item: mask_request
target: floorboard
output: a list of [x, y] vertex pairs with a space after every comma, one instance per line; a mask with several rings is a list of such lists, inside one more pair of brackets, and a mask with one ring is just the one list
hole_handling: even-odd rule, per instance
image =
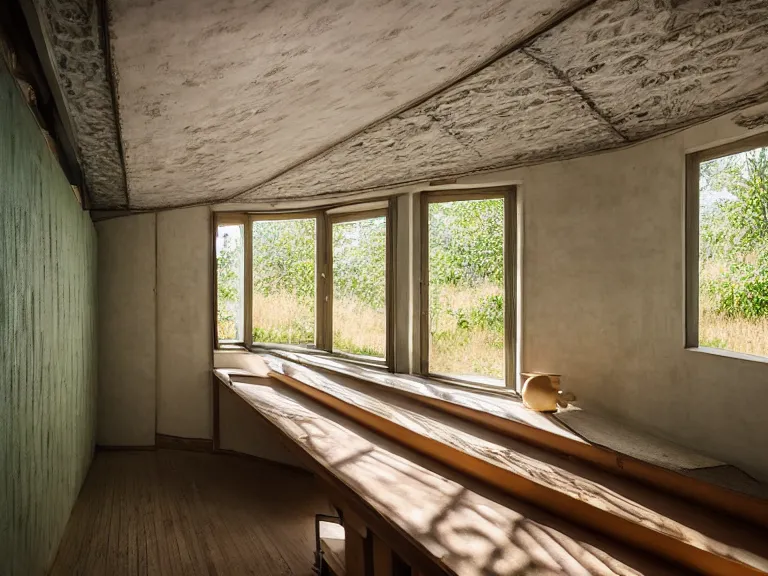
[[165, 450], [154, 452], [98, 452], [70, 518], [50, 576], [78, 575], [87, 576], [176, 576], [230, 576], [251, 575], [310, 576], [312, 571], [315, 513], [331, 513], [327, 499], [311, 475], [234, 456]]

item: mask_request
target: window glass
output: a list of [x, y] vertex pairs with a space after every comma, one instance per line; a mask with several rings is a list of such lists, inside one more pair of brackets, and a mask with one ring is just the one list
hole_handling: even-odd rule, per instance
[[316, 218], [299, 219], [254, 221], [252, 227], [253, 241], [252, 245], [253, 257], [253, 341], [261, 343], [294, 344], [314, 344], [315, 328], [315, 240]]
[[504, 199], [486, 199], [448, 202], [433, 202], [428, 205], [429, 342], [429, 371], [472, 380], [480, 380], [503, 385], [505, 365], [504, 338]]
[[217, 227], [216, 244], [217, 270], [217, 332], [219, 341], [244, 341], [244, 233], [244, 225], [221, 225]]
[[333, 351], [384, 358], [386, 351], [386, 216], [333, 224]]
[[699, 200], [699, 345], [768, 357], [768, 148], [760, 148], [700, 163]]

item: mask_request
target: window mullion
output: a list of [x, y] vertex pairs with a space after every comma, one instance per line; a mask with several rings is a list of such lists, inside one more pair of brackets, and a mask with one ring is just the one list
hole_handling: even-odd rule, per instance
[[505, 307], [504, 324], [505, 386], [509, 388], [515, 388], [517, 379], [516, 354], [516, 317], [517, 313], [516, 290], [517, 268], [517, 213], [516, 190], [514, 188], [505, 194], [504, 201], [504, 245], [503, 249], [504, 265], [504, 299]]
[[332, 231], [330, 220], [327, 214], [324, 212], [317, 216], [316, 225], [316, 337], [316, 348], [331, 351], [332, 347], [332, 261], [331, 244], [329, 238]]
[[247, 216], [245, 220], [244, 243], [244, 322], [244, 335], [243, 339], [246, 347], [250, 349], [253, 343], [253, 271], [253, 216]]

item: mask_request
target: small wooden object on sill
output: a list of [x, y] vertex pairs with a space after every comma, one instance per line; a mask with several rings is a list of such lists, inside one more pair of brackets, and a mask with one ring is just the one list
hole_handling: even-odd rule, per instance
[[521, 373], [524, 381], [522, 392], [523, 404], [530, 409], [539, 412], [556, 412], [559, 406], [564, 408], [567, 407], [569, 402], [573, 402], [575, 398], [574, 394], [567, 393], [562, 391], [560, 385], [560, 375], [554, 374], [530, 373]]

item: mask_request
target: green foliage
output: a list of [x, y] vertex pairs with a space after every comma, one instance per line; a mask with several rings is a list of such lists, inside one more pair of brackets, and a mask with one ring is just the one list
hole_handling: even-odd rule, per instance
[[[438, 203], [429, 206], [429, 262], [430, 284], [430, 316], [432, 320], [432, 337], [438, 341], [448, 336], [439, 332], [437, 325], [442, 323], [439, 318], [445, 314], [455, 319], [456, 330], [473, 330], [490, 331], [495, 334], [503, 347], [504, 315], [504, 299], [503, 294], [504, 272], [503, 243], [504, 237], [504, 199], [492, 199]], [[442, 296], [442, 288], [448, 286], [466, 289], [476, 289], [490, 285], [498, 287], [500, 293], [484, 296], [479, 295], [469, 306], [450, 307]]]
[[753, 263], [745, 261], [732, 261], [728, 270], [715, 279], [706, 281], [703, 286], [714, 298], [716, 305], [716, 311], [728, 317], [739, 317], [749, 319], [757, 319], [763, 317], [768, 317], [768, 253], [762, 252], [757, 262]]
[[284, 344], [301, 344], [314, 342], [314, 326], [297, 321], [285, 326], [266, 328], [255, 326], [253, 328], [253, 341], [261, 343]]
[[217, 316], [218, 338], [225, 340], [237, 339], [237, 319], [242, 281], [243, 251], [242, 227], [239, 231], [237, 226], [220, 227], [217, 237], [217, 297], [218, 305]]
[[501, 294], [494, 294], [480, 301], [477, 306], [470, 309], [470, 315], [471, 323], [477, 327], [499, 333], [503, 333], [504, 327], [504, 296]]
[[315, 291], [315, 218], [304, 219], [253, 221], [253, 288], [255, 293], [260, 293], [266, 296], [284, 292], [299, 298], [313, 299]]
[[431, 285], [457, 285], [472, 286], [487, 280], [502, 287], [504, 270], [503, 253], [504, 227], [504, 210], [503, 199], [448, 202], [431, 204], [429, 208], [429, 243], [430, 259], [429, 264]]
[[[441, 330], [433, 332], [433, 340], [452, 349], [479, 341], [484, 348], [503, 350], [504, 317], [503, 276], [504, 203], [501, 199], [431, 204], [430, 209], [430, 278], [432, 302], [431, 313]], [[271, 314], [269, 326], [254, 324], [254, 341], [277, 343], [310, 343], [314, 337], [314, 318], [304, 312], [314, 309], [315, 281], [315, 219], [310, 219], [257, 221], [253, 223], [253, 292], [281, 309], [283, 314]], [[358, 221], [334, 224], [332, 233], [335, 301], [370, 318], [384, 311], [386, 296], [386, 218], [380, 217]], [[241, 236], [231, 235], [219, 242], [217, 257], [220, 281], [218, 286], [220, 338], [233, 338], [241, 293], [243, 246]], [[355, 326], [335, 327], [334, 348], [348, 352], [377, 356], [383, 352], [357, 340], [353, 330], [372, 330]], [[440, 300], [443, 289], [451, 292], [451, 296]], [[290, 312], [290, 305], [303, 312]], [[496, 374], [496, 367], [483, 372]], [[255, 313], [267, 313], [262, 306]]]
[[708, 263], [715, 264], [719, 271], [714, 277], [701, 279], [702, 288], [713, 297], [716, 312], [728, 317], [755, 319], [768, 316], [768, 147], [703, 163], [701, 167], [701, 189], [721, 194], [722, 198], [707, 210], [702, 210], [700, 230], [700, 257], [703, 265]]
[[379, 217], [345, 223], [338, 223], [333, 226], [333, 265], [334, 297], [342, 297], [356, 300], [378, 310], [385, 309], [386, 291], [386, 217]]

